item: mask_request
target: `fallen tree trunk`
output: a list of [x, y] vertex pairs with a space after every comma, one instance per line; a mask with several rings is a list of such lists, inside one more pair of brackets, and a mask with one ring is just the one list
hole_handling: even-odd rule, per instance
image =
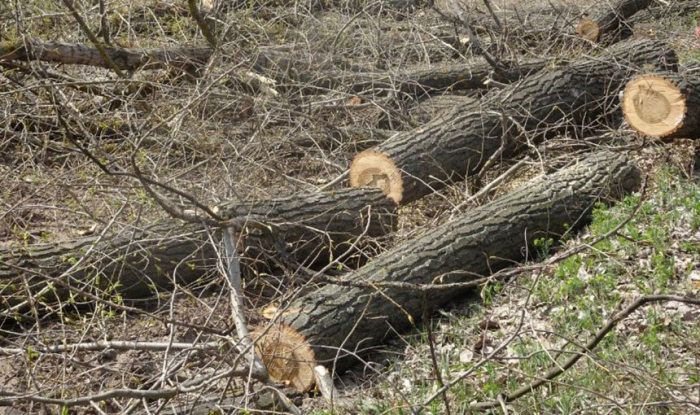
[[627, 19], [636, 13], [648, 7], [652, 2], [652, 0], [619, 0], [616, 4], [609, 8], [607, 2], [601, 3], [605, 9], [592, 18], [584, 18], [577, 25], [576, 30], [578, 35], [587, 40], [595, 42], [607, 38], [615, 37], [624, 26]]
[[[88, 292], [101, 291], [133, 298], [152, 296], [155, 290], [172, 287], [174, 282], [185, 284], [196, 281], [216, 264], [217, 256], [206, 232], [201, 225], [169, 222], [140, 230], [126, 231], [103, 238], [89, 237], [77, 241], [43, 244], [11, 249], [0, 250], [0, 298], [7, 307], [25, 300], [27, 291], [35, 293], [52, 283], [55, 291], [46, 297], [69, 298], [67, 288], [51, 279], [62, 278], [64, 283]], [[248, 264], [255, 264], [268, 250], [283, 254], [307, 266], [318, 261], [326, 262], [349, 249], [359, 236], [370, 238], [384, 236], [393, 229], [394, 204], [379, 191], [345, 189], [331, 193], [312, 193], [254, 203], [229, 203], [218, 208], [219, 214], [226, 218], [250, 219], [240, 230], [239, 251]]]
[[625, 88], [621, 99], [623, 112], [627, 121], [632, 128], [641, 134], [652, 137], [661, 138], [695, 138], [700, 136], [700, 76], [695, 72], [688, 72], [681, 74], [666, 72], [649, 75], [641, 75], [630, 81]]
[[[296, 353], [297, 359], [304, 354], [311, 357], [286, 368], [288, 373], [299, 374], [320, 363], [340, 372], [359, 361], [351, 357], [368, 351], [396, 333], [410, 329], [422, 315], [424, 308], [441, 306], [465, 293], [470, 288], [450, 286], [442, 290], [439, 285], [470, 282], [525, 259], [535, 240], [557, 238], [585, 224], [596, 201], [617, 198], [639, 186], [639, 172], [620, 154], [600, 152], [554, 174], [534, 179], [515, 191], [427, 232], [422, 236], [381, 255], [364, 267], [343, 277], [344, 284], [329, 284], [298, 299], [289, 305], [278, 323], [283, 332], [275, 331], [263, 339], [263, 346], [258, 350], [267, 350], [266, 361], [277, 359], [280, 366], [289, 350], [302, 351], [311, 346], [313, 353]], [[289, 343], [281, 350], [274, 347], [277, 342]]]
[[[3, 42], [0, 46], [0, 61], [29, 61], [36, 60], [54, 63], [82, 65], [87, 65], [111, 69], [111, 67], [96, 48], [83, 44], [73, 44], [57, 42], [45, 42], [35, 39], [26, 39], [12, 43]], [[176, 47], [165, 49], [127, 49], [115, 47], [105, 47], [108, 55], [118, 68], [124, 70], [149, 69], [155, 69], [171, 67], [183, 69], [188, 69], [195, 65], [200, 66], [208, 61], [214, 51], [209, 48], [190, 48]]]
[[641, 67], [651, 67], [676, 69], [677, 56], [664, 43], [642, 39], [618, 44], [608, 49], [598, 57], [578, 60], [565, 67], [544, 71], [505, 88], [498, 94], [489, 95], [479, 102], [456, 106], [453, 110], [414, 130], [399, 133], [373, 149], [367, 150], [357, 155], [350, 166], [350, 184], [355, 187], [378, 187], [398, 203], [408, 203], [477, 171], [496, 153], [507, 154], [527, 139], [541, 137], [570, 127], [580, 129], [580, 125], [587, 125], [614, 107], [618, 92], [626, 80]]
[[551, 63], [551, 59], [532, 59], [517, 63], [503, 63], [508, 69], [496, 73], [488, 63], [484, 62], [461, 64], [441, 65], [433, 68], [413, 70], [395, 74], [382, 73], [324, 72], [309, 72], [296, 75], [296, 81], [300, 87], [310, 92], [315, 89], [319, 92], [325, 92], [329, 89], [342, 89], [346, 92], [353, 93], [359, 93], [365, 91], [374, 91], [378, 95], [384, 95], [398, 91], [411, 95], [417, 96], [444, 91], [454, 91], [470, 89], [484, 89], [488, 87], [487, 79], [491, 79], [501, 83], [511, 83], [541, 70]]
[[452, 95], [438, 95], [421, 101], [411, 108], [409, 110], [409, 114], [413, 119], [417, 120], [420, 124], [424, 124], [432, 120], [442, 113], [451, 110], [453, 107], [461, 105], [472, 105], [479, 100], [468, 96]]

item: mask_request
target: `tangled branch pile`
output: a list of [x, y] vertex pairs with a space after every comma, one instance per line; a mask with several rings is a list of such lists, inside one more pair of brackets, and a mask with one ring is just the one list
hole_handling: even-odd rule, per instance
[[[693, 138], [699, 130], [700, 75], [679, 65], [676, 46], [665, 39], [649, 39], [637, 26], [666, 9], [650, 1], [555, 5], [493, 8], [491, 2], [227, 1], [177, 3], [121, 0], [92, 2], [35, 0], [0, 7], [0, 74], [3, 187], [0, 233], [0, 296], [3, 320], [0, 341], [0, 373], [4, 373], [0, 405], [13, 405], [29, 412], [59, 406], [89, 407], [100, 413], [178, 413], [263, 407], [271, 389], [274, 403], [294, 413], [300, 402], [289, 401], [279, 383], [303, 394], [326, 378], [313, 372], [321, 364], [338, 375], [395, 335], [410, 329], [430, 310], [456, 300], [514, 263], [535, 259], [531, 251], [537, 240], [559, 239], [585, 225], [596, 202], [610, 203], [640, 188], [640, 171], [623, 151], [640, 140], [626, 126], [646, 137]], [[221, 249], [222, 235], [232, 235], [233, 251]], [[242, 264], [244, 281], [240, 287], [236, 269]], [[250, 379], [271, 388], [251, 389]]]

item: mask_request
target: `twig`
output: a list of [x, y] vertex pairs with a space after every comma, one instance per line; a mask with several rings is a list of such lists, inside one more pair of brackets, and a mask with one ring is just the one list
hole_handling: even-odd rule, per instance
[[501, 30], [503, 29], [500, 20], [493, 10], [490, 0], [482, 0], [489, 11], [496, 24], [500, 31]]
[[[526, 385], [503, 397], [504, 402], [511, 402], [531, 392], [552, 380], [563, 373], [577, 362], [580, 358], [589, 354], [618, 323], [630, 315], [639, 308], [647, 304], [669, 301], [673, 301], [700, 306], [700, 299], [673, 295], [647, 295], [639, 298], [626, 308], [613, 316], [603, 328], [597, 332], [595, 336], [577, 353], [573, 355], [562, 364], [553, 368], [539, 379], [528, 385]], [[471, 404], [469, 409], [483, 410], [495, 407], [501, 404], [497, 401], [488, 401]]]
[[97, 37], [89, 27], [85, 21], [75, 8], [72, 0], [63, 0], [64, 5], [68, 8], [71, 13], [83, 32], [88, 38], [98, 51], [104, 60], [115, 73], [121, 78], [125, 78], [125, 75], [115, 62], [114, 62], [102, 43], [101, 43]]
[[334, 386], [333, 381], [327, 369], [321, 365], [317, 365], [313, 370], [316, 381], [316, 385], [327, 403], [333, 407], [335, 397], [339, 396], [338, 392]]
[[227, 281], [229, 285], [231, 302], [231, 311], [240, 345], [242, 355], [250, 354], [248, 359], [252, 377], [260, 380], [265, 384], [272, 389], [280, 401], [290, 413], [301, 415], [301, 411], [285, 396], [283, 392], [277, 389], [269, 378], [269, 373], [266, 367], [262, 361], [255, 353], [251, 336], [248, 330], [247, 323], [245, 316], [245, 309], [243, 304], [244, 298], [242, 291], [240, 263], [235, 243], [232, 234], [235, 230], [227, 227], [223, 232], [223, 236], [226, 258]]
[[99, 0], [100, 24], [100, 33], [106, 45], [111, 46], [110, 31], [108, 16], [108, 12], [105, 5], [105, 0]]
[[202, 32], [203, 35], [212, 48], [216, 49], [218, 45], [217, 39], [212, 32], [210, 27], [200, 12], [197, 6], [197, 0], [188, 0], [188, 6], [190, 13], [193, 17]]
[[227, 281], [230, 289], [231, 309], [232, 317], [235, 323], [235, 327], [239, 341], [244, 351], [251, 354], [250, 363], [252, 369], [258, 377], [267, 378], [269, 375], [265, 366], [254, 353], [251, 337], [247, 327], [247, 323], [245, 315], [245, 309], [243, 304], [244, 298], [242, 293], [240, 261], [232, 235], [233, 230], [227, 227], [223, 232], [223, 236], [226, 258]]
[[453, 213], [462, 210], [460, 209], [472, 202], [477, 200], [481, 198], [492, 191], [496, 187], [507, 178], [514, 174], [517, 170], [525, 164], [531, 161], [530, 157], [527, 156], [511, 167], [505, 172], [492, 181], [466, 200], [458, 205], [453, 209]]
[[323, 191], [338, 183], [339, 183], [345, 179], [349, 174], [349, 170], [348, 170], [338, 176], [334, 179], [329, 182], [318, 188], [318, 191]]
[[486, 356], [464, 373], [460, 375], [440, 388], [422, 402], [421, 406], [415, 411], [415, 415], [420, 415], [420, 414], [424, 408], [452, 387], [470, 375], [476, 370], [488, 362], [498, 353], [513, 341], [520, 333], [525, 317], [525, 310], [522, 309], [518, 327], [514, 330], [513, 334], [496, 347], [488, 356]]
[[477, 53], [482, 54], [491, 67], [497, 72], [501, 73], [506, 71], [508, 69], [488, 52], [481, 43], [478, 37], [472, 29], [461, 5], [458, 4], [456, 0], [450, 0], [450, 4], [464, 27], [471, 42], [472, 42]]
[[[100, 351], [108, 349], [123, 351], [137, 350], [142, 351], [163, 351], [169, 348], [173, 350], [218, 350], [221, 346], [221, 342], [211, 342], [199, 344], [193, 343], [146, 342], [132, 341], [99, 341], [93, 342], [60, 345], [56, 345], [45, 347], [32, 347], [32, 352], [48, 354], [83, 351]], [[0, 348], [0, 355], [8, 355], [26, 353], [26, 348], [3, 348]]]
[[[436, 378], [438, 386], [441, 388], [445, 386], [438, 363], [434, 345], [433, 333], [430, 324], [428, 313], [428, 308], [427, 293], [424, 292], [422, 296], [423, 314], [423, 319], [426, 323], [425, 325], [431, 360], [432, 362], [433, 372]], [[447, 390], [442, 392], [442, 397], [445, 407], [445, 412], [447, 415], [451, 415], [449, 400], [447, 394]]]

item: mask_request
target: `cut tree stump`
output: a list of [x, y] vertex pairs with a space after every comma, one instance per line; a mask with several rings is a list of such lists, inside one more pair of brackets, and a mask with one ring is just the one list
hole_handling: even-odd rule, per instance
[[700, 75], [694, 72], [688, 72], [681, 74], [666, 72], [650, 75], [642, 75], [635, 78], [628, 83], [624, 90], [621, 98], [624, 115], [631, 128], [644, 135], [657, 138], [696, 138], [700, 136]]
[[352, 187], [378, 187], [399, 204], [407, 204], [468, 175], [476, 172], [495, 154], [507, 155], [527, 141], [567, 129], [580, 130], [580, 126], [592, 123], [615, 107], [618, 93], [630, 76], [641, 70], [652, 68], [677, 70], [676, 54], [665, 43], [644, 39], [619, 43], [603, 51], [598, 57], [581, 59], [563, 67], [543, 71], [505, 88], [498, 93], [488, 95], [478, 102], [455, 106], [451, 111], [416, 129], [399, 133], [377, 146], [358, 154], [350, 166], [350, 182]]
[[652, 0], [618, 0], [616, 4], [612, 5], [607, 2], [600, 2], [601, 7], [605, 9], [592, 18], [585, 18], [580, 21], [576, 28], [577, 34], [584, 39], [594, 42], [599, 41], [604, 38], [613, 38], [625, 25], [626, 20], [638, 12], [648, 7], [652, 2]]
[[[590, 156], [556, 173], [532, 180], [517, 190], [427, 232], [422, 236], [381, 255], [362, 268], [343, 277], [341, 284], [329, 284], [292, 302], [281, 317], [279, 324], [293, 330], [305, 341], [295, 345], [293, 339], [287, 339], [277, 352], [282, 355], [285, 350], [302, 350], [311, 345], [315, 355], [314, 360], [293, 362], [293, 357], [288, 358], [289, 364], [297, 364], [302, 368], [286, 368], [287, 372], [308, 372], [319, 363], [333, 368], [337, 374], [358, 361], [351, 356], [364, 354], [397, 333], [410, 329], [423, 313], [424, 297], [428, 307], [440, 306], [464, 294], [470, 288], [450, 286], [440, 289], [440, 284], [470, 282], [525, 259], [535, 240], [557, 238], [585, 224], [595, 203], [619, 197], [639, 186], [639, 172], [620, 154], [601, 152]], [[265, 341], [266, 350], [270, 350], [274, 337]], [[276, 379], [285, 380], [283, 374]]]
[[[95, 236], [68, 242], [42, 244], [0, 250], [0, 300], [7, 307], [26, 300], [26, 283], [34, 294], [52, 282], [56, 291], [53, 296], [65, 300], [68, 294], [66, 287], [50, 278], [61, 278], [62, 282], [89, 292], [101, 291], [130, 298], [151, 297], [157, 290], [171, 288], [174, 282], [185, 284], [194, 282], [215, 266], [217, 255], [203, 226], [172, 221], [145, 229], [123, 231], [116, 235], [108, 235], [102, 240]], [[238, 246], [244, 261], [255, 264], [266, 251], [285, 255], [306, 266], [322, 260], [326, 262], [349, 249], [359, 236], [369, 238], [382, 237], [393, 230], [395, 205], [378, 190], [343, 189], [335, 192], [317, 192], [253, 203], [229, 203], [218, 208], [219, 214], [226, 218], [251, 219], [241, 230]]]

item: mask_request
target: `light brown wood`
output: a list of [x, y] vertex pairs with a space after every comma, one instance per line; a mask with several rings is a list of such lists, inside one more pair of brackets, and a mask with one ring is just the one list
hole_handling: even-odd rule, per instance
[[591, 41], [595, 41], [598, 39], [600, 32], [600, 28], [596, 22], [587, 18], [583, 18], [579, 23], [576, 28], [577, 34], [584, 39]]
[[256, 352], [261, 358], [267, 369], [272, 380], [285, 383], [296, 390], [302, 392], [308, 391], [315, 383], [315, 376], [314, 372], [315, 360], [314, 352], [302, 336], [294, 329], [286, 325], [275, 325], [266, 332], [262, 329], [254, 331], [251, 336], [254, 338], [261, 337], [256, 343]]
[[641, 75], [628, 82], [621, 96], [623, 112], [631, 128], [646, 136], [666, 139], [677, 138], [700, 138], [700, 73], [690, 70], [681, 73], [673, 72], [658, 72], [653, 74]]
[[629, 82], [624, 91], [622, 101], [623, 112], [627, 121], [631, 127], [639, 132], [652, 137], [664, 137], [673, 133], [681, 127], [687, 110], [686, 101], [684, 95], [676, 85], [663, 77], [654, 75], [643, 75]]
[[402, 202], [403, 190], [401, 172], [387, 155], [373, 150], [368, 150], [359, 154], [353, 161], [350, 168], [350, 186], [360, 188], [378, 188], [382, 190], [386, 196], [393, 200], [398, 205]]

